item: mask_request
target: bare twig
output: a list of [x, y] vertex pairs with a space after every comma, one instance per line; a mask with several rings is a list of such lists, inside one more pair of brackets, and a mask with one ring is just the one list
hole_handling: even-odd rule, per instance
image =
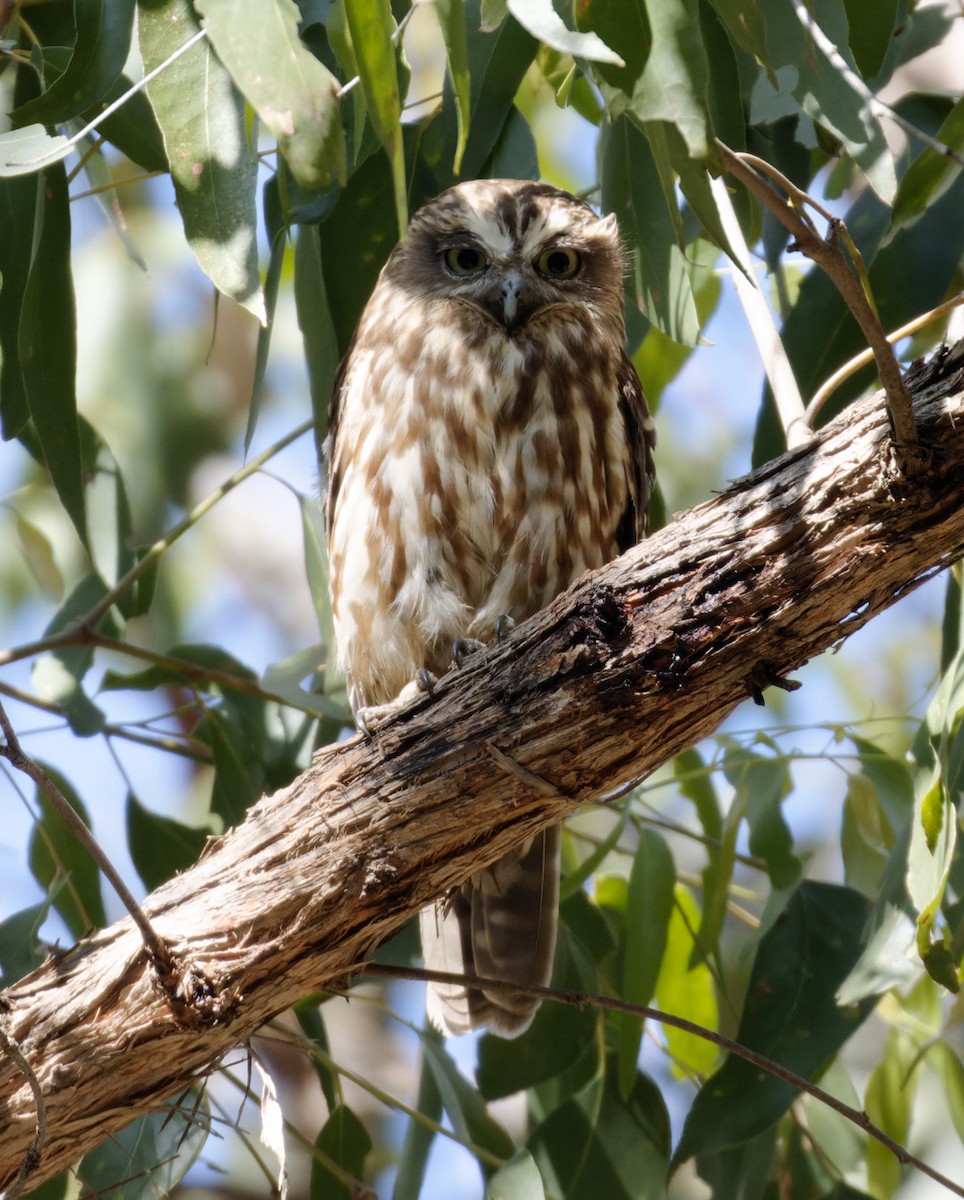
[[866, 1113], [846, 1104], [796, 1072], [724, 1035], [683, 1018], [651, 1007], [597, 994], [537, 986], [522, 986], [502, 980], [423, 969], [405, 968], [377, 963], [369, 963], [359, 967], [359, 972], [375, 977], [464, 985], [488, 991], [495, 990], [523, 998], [551, 1000], [581, 1009], [594, 1007], [647, 1019], [675, 1028], [714, 1044], [805, 1093], [840, 1114], [888, 1149], [902, 1164], [912, 1166], [933, 1179], [955, 1195], [964, 1197], [964, 1185], [955, 1182], [911, 1153], [872, 1122]]
[[86, 825], [45, 770], [24, 752], [2, 704], [0, 702], [0, 723], [5, 739], [0, 746], [0, 755], [29, 777], [44, 794], [74, 837], [83, 845], [110, 883], [128, 911], [141, 934], [146, 949], [165, 986], [169, 987], [177, 972], [172, 953], [165, 941], [157, 935], [140, 906]]
[[17, 1045], [4, 1030], [2, 1022], [2, 1011], [0, 1011], [0, 1050], [13, 1061], [26, 1078], [34, 1098], [36, 1117], [34, 1137], [24, 1154], [18, 1175], [11, 1185], [0, 1194], [0, 1200], [15, 1200], [22, 1192], [27, 1179], [39, 1162], [46, 1137], [46, 1106], [41, 1086], [35, 1072]]
[[808, 205], [825, 215], [826, 211], [772, 167], [767, 165], [766, 174], [777, 182], [788, 198], [782, 198], [761, 176], [758, 159], [736, 153], [717, 139], [716, 144], [725, 167], [751, 191], [794, 237], [796, 248], [822, 268], [837, 288], [860, 327], [874, 355], [885, 395], [895, 454], [902, 470], [908, 472], [918, 469], [926, 459], [918, 438], [910, 394], [901, 375], [899, 365], [880, 322], [859, 281], [839, 248], [838, 239], [842, 223], [833, 217], [826, 237], [820, 237], [803, 206]]
[[[829, 377], [812, 397], [807, 407], [806, 414], [807, 422], [811, 426], [832, 394], [844, 381], [870, 362], [874, 356], [872, 348], [868, 347], [852, 358]], [[893, 345], [946, 315], [964, 303], [964, 292], [925, 313], [921, 314], [887, 335], [888, 342]]]

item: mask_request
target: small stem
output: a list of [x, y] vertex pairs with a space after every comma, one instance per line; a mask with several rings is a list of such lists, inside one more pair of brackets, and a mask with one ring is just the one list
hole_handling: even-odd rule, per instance
[[173, 957], [168, 946], [155, 931], [138, 903], [86, 825], [47, 773], [23, 751], [4, 708], [0, 702], [0, 724], [6, 741], [0, 745], [0, 755], [29, 777], [44, 794], [74, 837], [84, 846], [126, 907], [139, 931], [153, 963], [169, 979], [174, 971]]
[[678, 1016], [647, 1006], [595, 994], [537, 986], [522, 986], [502, 980], [423, 969], [419, 970], [367, 962], [357, 968], [361, 974], [377, 977], [463, 985], [487, 990], [496, 990], [524, 998], [555, 1001], [579, 1008], [596, 1007], [655, 1021], [693, 1035], [718, 1046], [813, 1097], [846, 1118], [892, 1152], [902, 1164], [913, 1166], [957, 1196], [964, 1197], [964, 1185], [956, 1183], [912, 1154], [873, 1123], [866, 1113], [844, 1103], [809, 1080], [777, 1062], [721, 1034]]
[[36, 1113], [36, 1126], [34, 1136], [25, 1153], [16, 1179], [2, 1194], [2, 1200], [16, 1200], [22, 1192], [28, 1176], [39, 1164], [46, 1137], [47, 1126], [46, 1107], [42, 1089], [36, 1074], [16, 1043], [6, 1032], [0, 1023], [0, 1050], [10, 1058], [26, 1078], [34, 1098]]
[[820, 266], [834, 283], [857, 322], [874, 355], [885, 394], [894, 450], [902, 470], [906, 472], [922, 466], [925, 456], [918, 439], [911, 396], [902, 378], [899, 365], [880, 322], [868, 301], [857, 277], [846, 261], [837, 243], [842, 222], [832, 217], [827, 238], [818, 236], [803, 206], [808, 205], [820, 210], [820, 206], [772, 167], [765, 172], [791, 197], [788, 204], [760, 175], [743, 155], [734, 152], [717, 138], [716, 144], [725, 167], [747, 187], [789, 231], [795, 240], [797, 249]]

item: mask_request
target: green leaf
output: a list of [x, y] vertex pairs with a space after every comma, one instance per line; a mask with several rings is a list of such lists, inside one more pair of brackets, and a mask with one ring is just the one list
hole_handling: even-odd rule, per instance
[[294, 0], [200, 0], [196, 5], [217, 55], [278, 144], [296, 180], [306, 188], [319, 188], [337, 178], [344, 181], [346, 171], [344, 138], [339, 114], [339, 82], [302, 42], [297, 28], [302, 17]]
[[148, 890], [153, 890], [181, 871], [185, 870], [196, 862], [210, 834], [210, 830], [191, 827], [169, 817], [155, 813], [141, 804], [133, 793], [128, 793], [126, 810], [127, 842], [134, 866]]
[[130, 50], [136, 0], [73, 0], [76, 37], [66, 69], [55, 78], [41, 95], [10, 113], [13, 124], [19, 126], [34, 124], [52, 125], [62, 123], [80, 115], [105, 96], [120, 76]]
[[[687, 888], [677, 883], [675, 890], [675, 901], [666, 938], [666, 946], [654, 992], [659, 1007], [664, 1011], [684, 1018], [708, 1030], [716, 1030], [718, 1026], [718, 1009], [713, 974], [701, 957], [700, 947], [692, 932], [699, 927], [700, 913], [696, 900]], [[668, 1049], [671, 1073], [677, 1077], [705, 1076], [714, 1065], [719, 1055], [717, 1047], [711, 1041], [666, 1024], [661, 1030], [661, 1036]]]
[[749, 847], [751, 854], [764, 858], [774, 889], [787, 889], [798, 879], [802, 868], [799, 858], [792, 853], [793, 840], [792, 835], [782, 815], [781, 804], [791, 790], [789, 770], [785, 759], [764, 757], [734, 743], [727, 754], [724, 769], [726, 777], [737, 792], [740, 806], [744, 809], [750, 832]]
[[[834, 885], [803, 881], [758, 946], [736, 1041], [807, 1078], [811, 1078], [861, 1024], [877, 1000], [872, 996], [847, 1007], [838, 1006], [836, 992], [860, 955], [870, 904], [860, 893]], [[746, 1142], [774, 1123], [788, 1108], [798, 1091], [791, 1082], [761, 1072], [761, 1068], [731, 1054], [699, 1091], [689, 1114], [673, 1161], [680, 1163], [692, 1156], [709, 1154]]]
[[[203, 39], [167, 65], [148, 86], [148, 95], [163, 136], [185, 233], [199, 264], [220, 291], [252, 312], [263, 325], [266, 318], [258, 268], [256, 225], [257, 161], [247, 141], [244, 102], [211, 46]], [[160, 0], [155, 4], [138, 6], [139, 43], [146, 71], [165, 64], [199, 29], [189, 0]]]
[[229, 825], [241, 824], [248, 809], [261, 797], [265, 779], [263, 738], [250, 721], [242, 719], [243, 705], [225, 701], [219, 707], [208, 709], [203, 728], [207, 733], [214, 756], [215, 776], [212, 792], [211, 808]]
[[[67, 877], [65, 885], [51, 895], [52, 904], [77, 940], [93, 928], [100, 928], [107, 924], [100, 886], [99, 870], [86, 848], [80, 845], [42, 791], [38, 790], [36, 799], [41, 815], [31, 834], [28, 856], [31, 872], [46, 891]], [[90, 820], [84, 805], [68, 780], [53, 768], [46, 766], [45, 771], [84, 823], [90, 828]]]
[[320, 462], [322, 446], [327, 433], [329, 408], [340, 357], [336, 333], [326, 291], [320, 251], [319, 230], [318, 225], [301, 225], [297, 232], [294, 257], [294, 293], [298, 324], [302, 336], [308, 372], [316, 447]]
[[[107, 446], [88, 422], [82, 418], [79, 423], [84, 474], [89, 550], [98, 574], [111, 587], [134, 565], [135, 555], [131, 547], [132, 533], [131, 514], [124, 481], [119, 465]], [[129, 597], [122, 596], [118, 605], [123, 609]]]
[[314, 1157], [311, 1166], [310, 1193], [311, 1200], [352, 1200], [359, 1195], [359, 1188], [347, 1182], [344, 1174], [361, 1183], [364, 1179], [365, 1160], [372, 1148], [372, 1141], [362, 1122], [346, 1104], [339, 1104], [331, 1113], [318, 1135], [315, 1144], [323, 1157]]
[[[943, 196], [960, 175], [961, 164], [948, 154], [928, 146], [924, 148], [902, 177], [893, 206], [892, 224], [884, 239], [884, 245], [899, 229], [912, 224], [924, 216], [931, 204]], [[964, 148], [964, 96], [956, 103], [937, 131], [936, 138], [959, 155]]]
[[469, 132], [471, 117], [471, 77], [469, 65], [465, 7], [464, 0], [436, 0], [431, 6], [436, 15], [445, 47], [447, 74], [455, 100], [458, 133], [452, 171], [457, 175], [460, 171]]
[[[888, 1034], [865, 1090], [864, 1108], [869, 1118], [899, 1145], [907, 1145], [912, 1107], [920, 1076], [919, 1049], [903, 1031], [893, 1028]], [[874, 1196], [893, 1196], [902, 1181], [903, 1172], [900, 1162], [889, 1149], [873, 1139], [868, 1139], [866, 1168], [869, 1188]]]
[[[583, 1011], [568, 1005], [545, 1003], [540, 1006], [532, 1023], [521, 1037], [510, 1040], [489, 1035], [482, 1038], [479, 1044], [476, 1080], [480, 1093], [487, 1100], [499, 1099], [538, 1085], [561, 1075], [575, 1065], [586, 1045], [592, 1041], [599, 1023], [598, 1014], [590, 1010]], [[571, 986], [568, 978], [564, 984], [557, 982], [557, 986]]]
[[606, 101], [610, 120], [629, 112], [641, 123], [666, 121], [677, 128], [692, 158], [701, 159], [708, 155], [710, 143], [705, 97], [708, 89], [709, 70], [701, 35], [697, 0], [624, 0], [617, 4], [604, 0], [585, 0], [577, 9], [579, 28], [597, 32], [606, 44], [618, 47], [625, 59], [624, 68], [600, 63], [594, 65], [594, 74]]
[[935, 934], [934, 926], [944, 895], [953, 861], [957, 832], [957, 811], [935, 763], [932, 773], [922, 774], [912, 830], [907, 872], [908, 893], [917, 911], [917, 946], [929, 974], [955, 994], [960, 986], [956, 964], [941, 936]]
[[871, 79], [881, 70], [895, 32], [895, 28], [902, 8], [900, 0], [843, 0], [849, 32], [849, 45], [862, 78]]
[[[425, 1037], [422, 1042], [425, 1062], [432, 1072], [446, 1112], [455, 1131], [465, 1140], [503, 1159], [509, 1159], [515, 1151], [512, 1141], [501, 1125], [488, 1114], [485, 1104], [478, 1091], [463, 1077], [440, 1041], [433, 1037]], [[493, 1170], [484, 1163], [479, 1163], [487, 1177]]]
[[786, 87], [806, 114], [829, 130], [843, 145], [885, 204], [893, 201], [897, 185], [894, 161], [879, 123], [868, 103], [868, 91], [862, 85], [847, 44], [847, 22], [842, 6], [822, 5], [818, 14], [809, 13], [806, 23], [800, 19], [800, 9], [790, 0], [772, 0], [766, 9], [767, 63], [771, 69], [785, 68], [784, 79]]
[[166, 1106], [160, 1111], [140, 1117], [84, 1156], [76, 1172], [86, 1196], [109, 1196], [110, 1200], [152, 1200], [168, 1195], [196, 1160], [207, 1138], [210, 1120], [206, 1100], [191, 1094]]
[[562, 53], [592, 61], [613, 64], [619, 67], [625, 67], [624, 60], [593, 32], [573, 32], [567, 28], [549, 0], [507, 0], [508, 11], [538, 40]]
[[60, 134], [49, 135], [43, 125], [35, 124], [21, 129], [13, 130], [0, 134], [0, 177], [12, 177], [35, 173], [45, 167], [51, 166], [71, 153], [72, 143]]
[[[9, 987], [40, 965], [45, 959], [48, 950], [40, 944], [39, 929], [48, 917], [53, 897], [51, 893], [42, 901], [12, 914], [0, 923], [0, 982], [5, 989]], [[63, 886], [63, 879], [51, 889], [52, 893]]]
[[[627, 923], [621, 994], [627, 1002], [646, 1005], [653, 995], [667, 943], [667, 936], [674, 905], [675, 863], [663, 837], [654, 830], [645, 828], [641, 830], [629, 878], [626, 919]], [[628, 1095], [636, 1076], [636, 1067], [643, 1031], [643, 1019], [627, 1014], [620, 1014], [621, 1036], [619, 1051], [619, 1082], [622, 1093]]]
[[665, 193], [647, 139], [627, 117], [603, 126], [600, 139], [602, 166], [602, 203], [605, 210], [616, 213], [624, 236], [636, 251], [633, 264], [634, 299], [644, 315], [674, 340], [693, 345], [700, 331], [685, 261], [678, 245], [674, 223], [665, 201]]
[[651, 1080], [638, 1073], [627, 1098], [621, 1097], [615, 1081], [616, 1063], [610, 1059], [597, 1106], [587, 1106], [575, 1097], [554, 1110], [533, 1132], [527, 1143], [539, 1167], [547, 1192], [574, 1200], [661, 1200], [665, 1196], [670, 1135], [669, 1118], [659, 1090]]
[[521, 1148], [489, 1179], [486, 1191], [486, 1200], [545, 1200], [545, 1192], [540, 1173], [532, 1156], [525, 1148]]
[[45, 462], [55, 488], [83, 544], [88, 544], [81, 445], [75, 394], [76, 350], [76, 315], [70, 261], [70, 218], [66, 174], [61, 164], [47, 169], [37, 180], [33, 244], [29, 272], [24, 290], [19, 326], [19, 353], [25, 392]]
[[[429, 1124], [411, 1117], [408, 1122], [392, 1196], [392, 1200], [419, 1200], [430, 1150], [435, 1137], [435, 1131]], [[440, 1123], [442, 1115], [442, 1099], [433, 1071], [426, 1061], [423, 1052], [415, 1110], [430, 1122]], [[434, 1036], [430, 1032], [425, 1036]]]
[[404, 150], [401, 127], [401, 106], [395, 50], [391, 35], [395, 27], [389, 0], [345, 0], [345, 9], [360, 77], [372, 124], [391, 162], [398, 235], [402, 236], [408, 224], [408, 216]]
[[51, 542], [40, 528], [17, 512], [15, 518], [17, 535], [24, 560], [37, 584], [46, 596], [56, 602], [62, 601], [64, 588], [63, 576], [58, 567]]
[[37, 200], [38, 180], [26, 178], [0, 179], [0, 228], [16, 231], [16, 236], [0, 237], [0, 436], [6, 441], [18, 435], [28, 420], [30, 413], [25, 381], [20, 361], [19, 340], [20, 323], [24, 297], [30, 270], [33, 229]]

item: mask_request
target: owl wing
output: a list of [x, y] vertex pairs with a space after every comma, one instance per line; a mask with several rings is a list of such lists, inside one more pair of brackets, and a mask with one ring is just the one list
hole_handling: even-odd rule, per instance
[[325, 505], [326, 528], [330, 531], [332, 526], [334, 510], [341, 477], [341, 472], [337, 459], [337, 439], [341, 406], [340, 401], [357, 337], [353, 337], [348, 349], [338, 365], [333, 382], [332, 393], [328, 411], [328, 426], [319, 467], [320, 471], [319, 490]]
[[653, 451], [656, 441], [656, 431], [637, 372], [629, 358], [622, 354], [617, 377], [620, 410], [624, 420], [629, 461], [628, 477], [629, 501], [617, 533], [620, 550], [624, 552], [639, 542], [647, 534], [649, 503], [655, 482]]

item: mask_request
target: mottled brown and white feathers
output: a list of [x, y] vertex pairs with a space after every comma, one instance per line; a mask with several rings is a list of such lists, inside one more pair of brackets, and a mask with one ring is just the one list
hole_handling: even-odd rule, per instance
[[[336, 382], [328, 457], [327, 519], [332, 603], [338, 654], [355, 711], [391, 701], [420, 669], [444, 672], [458, 638], [492, 639], [499, 618], [525, 619], [544, 606], [587, 569], [599, 567], [642, 537], [651, 485], [653, 430], [638, 378], [624, 351], [623, 253], [614, 218], [599, 219], [588, 205], [548, 185], [509, 180], [480, 180], [455, 186], [422, 208], [383, 269]], [[559, 836], [554, 828], [498, 862], [421, 916], [425, 963], [438, 969], [540, 984], [549, 980], [555, 943]], [[527, 1027], [537, 1005], [499, 993], [452, 987], [430, 990], [429, 1016], [450, 1033], [486, 1024], [510, 1036]]]

